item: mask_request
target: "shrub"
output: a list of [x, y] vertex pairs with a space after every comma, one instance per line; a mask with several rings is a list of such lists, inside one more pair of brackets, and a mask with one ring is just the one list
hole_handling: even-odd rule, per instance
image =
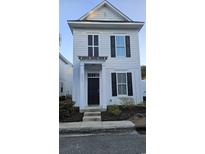
[[59, 117], [60, 119], [64, 119], [70, 117], [73, 113], [75, 111], [74, 108], [74, 102], [71, 101], [73, 100], [67, 99], [63, 100], [65, 101], [60, 101], [59, 106]]
[[66, 96], [60, 96], [59, 99], [59, 101], [63, 101], [66, 100]]
[[72, 95], [68, 94], [66, 95], [66, 99], [71, 99], [72, 101]]
[[108, 112], [116, 116], [119, 116], [120, 115], [122, 111], [120, 109], [118, 105], [113, 105], [108, 107]]
[[137, 106], [144, 107], [146, 107], [146, 102], [143, 101], [143, 102], [138, 103]]
[[128, 110], [130, 115], [132, 115], [134, 111], [135, 106], [135, 102], [133, 98], [125, 97], [121, 97], [120, 100], [121, 107], [124, 111]]
[[64, 101], [68, 99], [72, 100], [72, 96], [71, 95], [68, 95], [64, 96], [59, 96], [59, 101]]
[[135, 102], [134, 102], [133, 98], [126, 97], [122, 97], [118, 99], [120, 99], [120, 104], [124, 107], [135, 106]]

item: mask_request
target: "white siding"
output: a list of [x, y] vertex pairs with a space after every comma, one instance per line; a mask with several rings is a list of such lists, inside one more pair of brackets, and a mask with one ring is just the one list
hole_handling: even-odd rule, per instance
[[[137, 102], [141, 102], [142, 100], [141, 89], [141, 79], [139, 50], [138, 31], [136, 30], [128, 30], [124, 29], [120, 30], [112, 29], [74, 29], [73, 32], [73, 46], [74, 54], [73, 52], [74, 72], [73, 94], [73, 98], [76, 103], [78, 106], [80, 102], [79, 98], [80, 84], [79, 86], [80, 81], [79, 76], [80, 76], [79, 69], [79, 62], [78, 56], [88, 56], [88, 35], [95, 34], [99, 35], [99, 56], [107, 56], [108, 58], [104, 64], [105, 68], [105, 72], [106, 74], [105, 78], [106, 83], [102, 83], [106, 90], [103, 94], [101, 93], [100, 95], [105, 95], [105, 104], [118, 104], [120, 96], [114, 97], [112, 97], [111, 80], [111, 72], [132, 72], [133, 94], [132, 98]], [[129, 35], [130, 37], [131, 57], [120, 58], [114, 57], [116, 58], [111, 58], [110, 39], [111, 34], [112, 35]], [[86, 104], [87, 97], [85, 98], [85, 102]], [[85, 80], [86, 82], [86, 77]]]
[[[93, 34], [99, 35], [99, 56], [108, 56], [108, 60], [106, 62], [107, 65], [112, 67], [114, 66], [118, 66], [119, 64], [136, 67], [137, 66], [139, 67], [140, 65], [139, 50], [138, 31], [136, 30], [118, 30], [112, 29], [108, 30], [102, 29], [89, 29], [74, 29], [73, 34], [74, 40], [73, 38], [74, 44], [74, 65], [79, 62], [77, 55], [78, 56], [88, 56], [88, 35]], [[110, 36], [112, 35], [129, 35], [130, 37], [131, 57], [119, 58], [111, 58], [110, 40]]]
[[[133, 100], [137, 103], [142, 102], [142, 98], [141, 91], [140, 92], [141, 86], [139, 81], [138, 83], [139, 79], [139, 68], [134, 68], [128, 67], [118, 66], [118, 68], [113, 68], [113, 69], [111, 68], [107, 69], [107, 72], [106, 81], [108, 81], [108, 84], [106, 84], [107, 88], [106, 87], [107, 91], [107, 95], [109, 96], [106, 101], [107, 101], [107, 104], [119, 104], [120, 102], [119, 98], [123, 96], [114, 96], [113, 98], [112, 94], [112, 90], [111, 75], [112, 72], [123, 73], [131, 72], [132, 74], [132, 78], [133, 92], [133, 96], [128, 96], [126, 97], [133, 98]], [[135, 85], [137, 86], [134, 86]]]
[[85, 20], [105, 20], [110, 21], [108, 20], [115, 21], [125, 21], [125, 19], [111, 9], [105, 6], [102, 7], [91, 13], [88, 16]]

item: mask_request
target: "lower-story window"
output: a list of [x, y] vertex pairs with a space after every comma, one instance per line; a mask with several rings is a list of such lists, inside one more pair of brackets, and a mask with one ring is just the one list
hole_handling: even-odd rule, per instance
[[127, 95], [127, 84], [126, 73], [117, 73], [117, 91], [118, 95]]
[[112, 72], [111, 75], [112, 92], [112, 96], [125, 95], [129, 96], [133, 96], [133, 91], [132, 78], [132, 74], [131, 72], [123, 73], [124, 72], [118, 73]]

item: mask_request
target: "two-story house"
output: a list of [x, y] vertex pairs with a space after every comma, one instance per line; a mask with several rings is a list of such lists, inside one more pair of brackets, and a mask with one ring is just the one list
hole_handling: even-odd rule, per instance
[[98, 105], [105, 110], [108, 104], [119, 104], [119, 97], [131, 97], [136, 103], [143, 102], [141, 91], [141, 73], [140, 66], [139, 43], [138, 34], [144, 23], [143, 22], [133, 21], [119, 10], [107, 1], [103, 1], [90, 11], [77, 20], [68, 20], [68, 24], [73, 35], [73, 99], [80, 108], [82, 110], [91, 105]]

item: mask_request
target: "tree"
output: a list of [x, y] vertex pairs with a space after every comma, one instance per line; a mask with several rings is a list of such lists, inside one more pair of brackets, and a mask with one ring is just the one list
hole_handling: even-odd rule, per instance
[[142, 80], [145, 80], [146, 78], [146, 65], [142, 65], [141, 68], [141, 76]]

